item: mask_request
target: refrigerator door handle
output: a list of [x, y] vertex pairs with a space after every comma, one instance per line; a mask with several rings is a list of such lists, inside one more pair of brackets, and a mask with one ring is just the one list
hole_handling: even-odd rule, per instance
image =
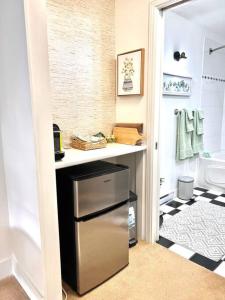
[[114, 210], [122, 206], [128, 202], [128, 200], [124, 200], [126, 201], [123, 201], [118, 204], [116, 204], [110, 207], [94, 213], [88, 215], [80, 218], [76, 218], [75, 216], [74, 220], [77, 222], [86, 222], [92, 219], [106, 214], [113, 210]]

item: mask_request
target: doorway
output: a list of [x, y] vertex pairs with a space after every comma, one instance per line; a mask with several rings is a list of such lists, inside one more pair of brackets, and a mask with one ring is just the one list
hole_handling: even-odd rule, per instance
[[158, 240], [159, 236], [159, 209], [160, 187], [160, 176], [159, 151], [160, 147], [159, 142], [160, 112], [160, 103], [162, 88], [162, 76], [163, 52], [164, 21], [163, 11], [172, 7], [173, 7], [192, 0], [151, 0], [149, 6], [149, 38], [148, 77], [148, 86], [147, 117], [147, 135], [147, 148], [149, 149], [147, 157], [146, 182], [150, 183], [146, 185], [146, 220], [150, 220], [146, 224], [146, 240], [149, 242], [154, 242]]
[[[221, 7], [217, 10], [216, 2], [198, 0], [194, 2], [189, 2], [166, 10], [163, 15], [165, 30], [162, 76], [163, 88], [160, 109], [161, 118], [160, 143], [161, 148], [159, 159], [161, 163], [160, 170], [160, 177], [164, 179], [160, 189], [162, 218], [164, 223], [159, 232], [160, 236], [159, 243], [176, 253], [219, 274], [224, 276], [224, 265], [225, 243], [216, 231], [218, 219], [223, 220], [225, 216], [224, 201], [224, 188], [222, 180], [223, 164], [223, 111], [225, 86], [224, 81], [225, 75], [224, 71], [225, 57], [224, 47], [225, 43], [224, 34], [219, 20], [224, 18], [225, 8]], [[181, 147], [182, 118], [188, 118], [184, 122], [185, 148]], [[204, 126], [198, 131], [200, 122]], [[196, 148], [195, 138], [199, 140]], [[169, 229], [171, 236], [167, 235]], [[194, 126], [191, 130], [189, 125]], [[215, 164], [220, 160], [219, 165]]]

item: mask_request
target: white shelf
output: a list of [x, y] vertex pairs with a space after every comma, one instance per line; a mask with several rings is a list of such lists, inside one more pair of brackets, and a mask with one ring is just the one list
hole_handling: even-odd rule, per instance
[[105, 148], [93, 150], [85, 151], [74, 149], [66, 149], [65, 152], [65, 156], [61, 161], [55, 162], [55, 168], [58, 169], [68, 167], [85, 163], [98, 160], [105, 159], [109, 158], [138, 152], [145, 151], [147, 147], [145, 145], [139, 146], [127, 145], [114, 143], [112, 144], [107, 144], [107, 147]]

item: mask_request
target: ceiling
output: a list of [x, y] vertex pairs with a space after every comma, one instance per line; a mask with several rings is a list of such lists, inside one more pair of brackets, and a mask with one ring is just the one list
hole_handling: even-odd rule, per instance
[[225, 39], [225, 0], [192, 0], [176, 7], [172, 8], [172, 11], [187, 19], [199, 24], [200, 25], [219, 35]]

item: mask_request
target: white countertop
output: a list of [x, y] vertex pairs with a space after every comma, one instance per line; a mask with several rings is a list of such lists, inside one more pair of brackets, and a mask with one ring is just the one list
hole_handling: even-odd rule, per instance
[[85, 151], [74, 149], [65, 149], [65, 156], [61, 161], [55, 162], [55, 168], [58, 169], [67, 167], [81, 164], [93, 161], [119, 156], [127, 154], [139, 152], [141, 151], [145, 151], [147, 147], [144, 145], [139, 146], [127, 145], [114, 143], [112, 144], [107, 144], [107, 147], [105, 148], [93, 150]]

